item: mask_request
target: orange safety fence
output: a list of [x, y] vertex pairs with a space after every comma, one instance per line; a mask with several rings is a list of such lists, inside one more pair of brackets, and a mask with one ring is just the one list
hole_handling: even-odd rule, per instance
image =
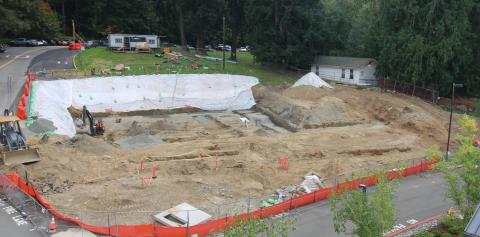
[[[361, 183], [372, 187], [376, 182], [376, 176], [364, 177], [341, 183], [339, 183], [332, 187], [323, 188], [311, 193], [306, 194], [286, 200], [278, 204], [264, 208], [261, 208], [248, 213], [222, 218], [205, 223], [189, 227], [172, 227], [160, 226], [152, 224], [130, 225], [97, 226], [84, 223], [78, 219], [67, 216], [53, 209], [52, 205], [45, 200], [35, 189], [31, 184], [26, 184], [15, 172], [11, 172], [6, 175], [9, 180], [27, 194], [37, 199], [45, 208], [49, 209], [52, 215], [69, 222], [74, 223], [87, 230], [94, 233], [104, 235], [127, 237], [139, 236], [150, 237], [158, 237], [162, 236], [177, 237], [183, 237], [187, 235], [187, 230], [190, 235], [196, 235], [200, 237], [207, 236], [212, 233], [222, 231], [229, 225], [234, 224], [236, 220], [250, 218], [262, 218], [269, 217], [297, 208], [327, 199], [335, 190], [350, 190], [357, 189]], [[426, 171], [431, 170], [436, 161], [427, 161], [405, 169], [388, 171], [386, 173], [389, 178], [396, 179], [405, 176], [417, 174]]]
[[34, 73], [29, 71], [28, 73], [27, 71], [27, 77], [26, 81], [24, 85], [24, 88], [22, 96], [17, 105], [17, 109], [16, 114], [21, 120], [26, 120], [27, 118], [27, 112], [25, 108], [26, 108], [27, 104], [27, 97], [29, 96], [31, 81], [36, 79]]

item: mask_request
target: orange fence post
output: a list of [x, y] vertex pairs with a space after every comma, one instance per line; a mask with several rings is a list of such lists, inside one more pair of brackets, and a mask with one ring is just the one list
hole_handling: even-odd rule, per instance
[[153, 163], [152, 168], [152, 176], [150, 176], [154, 179], [156, 179], [157, 178], [156, 169], [157, 168], [155, 163]]
[[282, 170], [288, 170], [289, 165], [288, 158], [289, 157], [283, 157], [279, 159], [279, 168]]

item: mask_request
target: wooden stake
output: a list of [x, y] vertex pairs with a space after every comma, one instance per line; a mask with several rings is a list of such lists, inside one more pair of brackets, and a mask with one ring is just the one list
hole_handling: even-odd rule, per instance
[[152, 178], [155, 179], [157, 178], [156, 170], [157, 166], [156, 168], [156, 163], [153, 163], [152, 170]]

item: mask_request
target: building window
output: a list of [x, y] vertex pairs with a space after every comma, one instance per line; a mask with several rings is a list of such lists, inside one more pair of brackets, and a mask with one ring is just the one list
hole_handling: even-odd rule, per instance
[[345, 70], [346, 69], [342, 68], [342, 71], [341, 78], [343, 78], [344, 80], [345, 76]]
[[348, 78], [353, 79], [354, 79], [354, 70], [352, 69], [350, 69], [350, 77]]
[[155, 44], [155, 40], [151, 39], [149, 39], [148, 42], [150, 44]]
[[115, 43], [123, 43], [123, 40], [120, 38], [116, 38], [115, 41]]
[[363, 77], [364, 75], [364, 71], [362, 71], [364, 70], [360, 71], [360, 76]]

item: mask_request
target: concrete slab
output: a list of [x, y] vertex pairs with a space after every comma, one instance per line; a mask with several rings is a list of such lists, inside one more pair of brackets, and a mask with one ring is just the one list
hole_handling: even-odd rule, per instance
[[165, 211], [159, 213], [153, 216], [155, 220], [167, 226], [175, 226], [177, 227], [182, 226], [186, 226], [188, 222], [190, 226], [192, 226], [203, 223], [207, 221], [211, 220], [212, 216], [202, 211], [187, 203], [183, 203]]

